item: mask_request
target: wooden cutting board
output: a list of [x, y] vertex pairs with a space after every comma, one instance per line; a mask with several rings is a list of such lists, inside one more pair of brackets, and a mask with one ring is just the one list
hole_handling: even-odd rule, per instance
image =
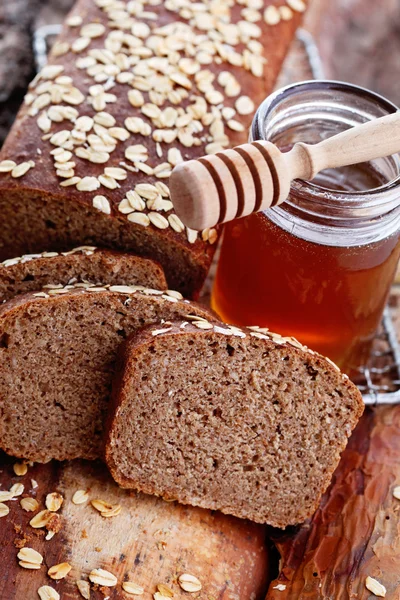
[[[3, 455], [0, 459], [0, 490], [8, 490], [14, 483], [23, 483], [24, 494], [6, 504], [10, 507], [10, 514], [0, 519], [0, 545], [1, 551], [0, 600], [32, 600], [38, 598], [37, 591], [40, 586], [50, 585], [58, 591], [62, 600], [82, 599], [76, 586], [76, 580], [87, 580], [91, 569], [104, 568], [118, 577], [118, 585], [113, 588], [92, 588], [90, 598], [96, 600], [107, 598], [118, 600], [133, 598], [122, 591], [121, 583], [127, 579], [144, 587], [143, 600], [150, 600], [160, 584], [167, 584], [174, 593], [174, 599], [193, 598], [208, 600], [254, 600], [264, 598], [267, 590], [269, 560], [264, 527], [218, 513], [165, 502], [158, 498], [123, 491], [112, 481], [103, 464], [80, 461], [65, 463], [51, 463], [30, 467], [26, 475], [18, 478], [13, 471], [14, 460]], [[45, 496], [52, 492], [59, 492], [65, 498], [60, 513], [60, 531], [50, 540], [45, 540], [46, 528], [36, 529], [28, 524], [36, 512], [25, 512], [20, 505], [21, 497], [37, 498], [41, 510], [45, 508]], [[76, 506], [71, 499], [75, 491], [80, 489], [88, 490], [90, 499], [100, 499], [122, 506], [121, 514], [112, 518], [105, 518], [87, 502]], [[18, 565], [17, 554], [22, 546], [34, 548], [44, 556], [44, 565], [38, 570], [28, 570]], [[196, 576], [202, 584], [202, 591], [193, 594], [182, 591], [176, 579], [182, 572]], [[48, 567], [67, 561], [73, 567], [66, 579], [56, 582], [47, 577]], [[37, 487], [32, 488], [32, 479], [37, 482]]]
[[[393, 496], [393, 489], [400, 484], [400, 406], [381, 406], [374, 409], [367, 409], [353, 434], [334, 475], [332, 483], [313, 518], [301, 526], [283, 534], [276, 531], [271, 534], [281, 555], [280, 574], [270, 585], [267, 600], [365, 600], [375, 598], [364, 585], [369, 575], [384, 585], [387, 590], [386, 600], [400, 600], [400, 501]], [[393, 289], [391, 303], [396, 330], [400, 337], [400, 289]]]

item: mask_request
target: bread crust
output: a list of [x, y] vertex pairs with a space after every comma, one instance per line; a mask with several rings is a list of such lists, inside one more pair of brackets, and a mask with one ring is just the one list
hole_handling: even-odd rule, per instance
[[167, 284], [163, 270], [160, 264], [155, 261], [112, 250], [105, 250], [91, 246], [87, 246], [60, 253], [50, 252], [13, 258], [0, 264], [0, 303], [8, 300], [18, 294], [41, 290], [44, 286], [58, 284], [64, 285], [83, 281], [94, 284], [101, 282], [109, 284], [140, 285], [161, 290], [167, 290]]
[[296, 510], [296, 515], [284, 519], [269, 515], [267, 519], [261, 517], [249, 505], [245, 511], [239, 507], [226, 509], [223, 505], [217, 506], [208, 499], [191, 498], [185, 493], [173, 496], [161, 481], [157, 487], [143, 480], [139, 482], [132, 480], [121, 471], [114, 455], [114, 436], [118, 426], [118, 419], [129, 399], [130, 386], [135, 379], [137, 367], [141, 357], [145, 356], [150, 346], [155, 345], [160, 338], [173, 339], [202, 338], [215, 335], [213, 330], [200, 329], [191, 323], [187, 323], [182, 330], [182, 321], [158, 325], [153, 325], [139, 330], [127, 339], [120, 348], [106, 427], [105, 461], [114, 479], [122, 488], [133, 489], [149, 494], [161, 496], [166, 500], [177, 500], [182, 503], [210, 508], [242, 518], [248, 518], [260, 523], [267, 523], [275, 527], [282, 528], [300, 523], [311, 516], [318, 507], [321, 497], [329, 485], [334, 471], [346, 446], [348, 438], [364, 411], [364, 405], [359, 390], [331, 361], [301, 345], [292, 338], [283, 338], [273, 333], [233, 327], [231, 335], [227, 334], [230, 327], [220, 322], [215, 326], [226, 331], [223, 336], [227, 343], [241, 332], [247, 337], [245, 343], [260, 343], [260, 336], [264, 336], [261, 343], [265, 345], [265, 353], [282, 347], [287, 355], [299, 358], [312, 369], [316, 371], [323, 371], [325, 380], [330, 382], [331, 390], [340, 385], [342, 392], [350, 406], [345, 431], [336, 437], [335, 456], [321, 477], [318, 492], [309, 504], [304, 509], [299, 505]]
[[[36, 164], [22, 177], [14, 177], [8, 172], [0, 172], [0, 208], [3, 224], [0, 234], [0, 261], [19, 254], [41, 252], [45, 247], [49, 250], [64, 250], [88, 243], [128, 251], [160, 261], [165, 271], [169, 286], [180, 291], [187, 297], [197, 296], [210, 266], [216, 245], [217, 232], [198, 234], [184, 229], [178, 232], [169, 222], [173, 211], [164, 207], [155, 212], [165, 219], [159, 227], [150, 222], [147, 227], [130, 221], [127, 214], [120, 212], [120, 202], [140, 183], [168, 183], [168, 178], [161, 178], [141, 172], [127, 171], [127, 178], [116, 182], [114, 190], [102, 185], [95, 191], [79, 191], [76, 185], [61, 187], [62, 178], [57, 174], [52, 151], [60, 147], [48, 139], [55, 132], [72, 130], [75, 124], [67, 119], [39, 128], [37, 120], [53, 107], [66, 106], [75, 110], [79, 116], [99, 116], [91, 104], [90, 88], [104, 85], [84, 68], [78, 68], [79, 60], [105, 48], [105, 40], [111, 31], [130, 31], [116, 23], [109, 27], [110, 16], [92, 0], [79, 0], [67, 20], [49, 61], [49, 66], [61, 66], [61, 77], [71, 77], [74, 87], [83, 94], [84, 101], [71, 103], [56, 101], [36, 110], [34, 98], [48, 94], [39, 87], [57, 79], [36, 78], [0, 154], [0, 161], [11, 160], [17, 164], [32, 161]], [[267, 24], [263, 17], [253, 25], [242, 16], [242, 5], [234, 4], [231, 13], [232, 24], [240, 21], [260, 31], [260, 37], [251, 38], [255, 45], [262, 41], [262, 55], [269, 60], [252, 72], [220, 58], [202, 66], [215, 80], [215, 90], [222, 94], [224, 107], [233, 110], [236, 100], [243, 95], [251, 97], [255, 109], [271, 90], [290, 42], [301, 19], [301, 13], [293, 13], [292, 19], [273, 26]], [[125, 131], [130, 139], [118, 140], [106, 163], [95, 163], [75, 154], [77, 148], [84, 149], [87, 145], [71, 147], [74, 176], [98, 178], [107, 167], [121, 168], [121, 163], [133, 165], [125, 156], [126, 148], [140, 144], [146, 147], [148, 164], [152, 167], [168, 161], [168, 152], [172, 147], [180, 152], [184, 160], [205, 154], [207, 145], [214, 139], [208, 117], [201, 126], [204, 130], [195, 134], [198, 145], [185, 146], [178, 138], [171, 144], [164, 142], [157, 144], [151, 136]], [[156, 125], [142, 111], [141, 107], [133, 107], [128, 98], [128, 92], [138, 88], [118, 81], [118, 74], [107, 81], [105, 92], [115, 96], [118, 102], [107, 102], [103, 111], [113, 116], [117, 127], [124, 129], [126, 117], [139, 117], [155, 131]], [[125, 20], [132, 19], [132, 24], [142, 22], [153, 28], [181, 23], [189, 28], [189, 20], [174, 9], [172, 0], [167, 8], [167, 3], [145, 6], [156, 16], [148, 20], [129, 15]], [[234, 118], [240, 125], [228, 127], [229, 119], [222, 120], [226, 143], [232, 146], [245, 142], [253, 114], [235, 114]], [[205, 94], [197, 86], [194, 76], [189, 74], [191, 89], [179, 103], [163, 102], [161, 109], [168, 107], [185, 111], [192, 103], [191, 96], [204, 98]], [[105, 25], [105, 34], [90, 38], [88, 48], [83, 51], [71, 51], [74, 42], [85, 37], [85, 25]], [[216, 82], [221, 71], [232, 73], [239, 85], [237, 95], [225, 96], [224, 87]], [[142, 218], [156, 210], [148, 205], [140, 211]], [[106, 206], [101, 207], [94, 200], [98, 195], [106, 197]], [[231, 46], [239, 53], [246, 51], [246, 43]], [[136, 67], [118, 68], [130, 76]], [[74, 18], [83, 21], [78, 27], [68, 25]], [[146, 91], [139, 91], [147, 103], [152, 99]], [[208, 114], [218, 109], [215, 104], [208, 104]], [[174, 83], [173, 89], [186, 91], [184, 87]], [[207, 37], [208, 32], [196, 29], [196, 33]], [[264, 1], [260, 16], [269, 2]], [[95, 133], [93, 129], [84, 138]], [[141, 42], [146, 46], [147, 38]]]

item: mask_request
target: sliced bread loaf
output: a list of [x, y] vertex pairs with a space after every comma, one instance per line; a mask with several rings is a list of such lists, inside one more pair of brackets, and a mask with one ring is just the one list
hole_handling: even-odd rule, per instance
[[117, 350], [124, 338], [140, 327], [166, 319], [180, 319], [191, 313], [207, 318], [211, 314], [209, 310], [181, 298], [179, 293], [170, 291], [164, 292], [132, 286], [77, 287], [71, 286], [18, 296], [0, 306], [0, 447], [10, 454], [41, 462], [54, 458], [61, 460], [79, 457], [92, 459], [98, 457], [102, 451], [103, 431]]
[[125, 343], [121, 353], [108, 426], [106, 460], [114, 479], [122, 486], [190, 504], [281, 527], [299, 523], [311, 515], [328, 484], [349, 436], [364, 409], [360, 391], [331, 362], [301, 346], [296, 340], [257, 330], [242, 330], [222, 324], [214, 325], [203, 319], [192, 322], [156, 325], [136, 333]]
[[41, 290], [44, 286], [58, 284], [65, 285], [78, 282], [88, 282], [94, 284], [100, 283], [112, 285], [142, 285], [146, 287], [162, 290], [167, 290], [167, 284], [162, 267], [155, 261], [120, 252], [100, 249], [93, 246], [83, 246], [67, 252], [46, 252], [9, 259], [0, 264], [0, 303], [17, 295], [32, 291]]

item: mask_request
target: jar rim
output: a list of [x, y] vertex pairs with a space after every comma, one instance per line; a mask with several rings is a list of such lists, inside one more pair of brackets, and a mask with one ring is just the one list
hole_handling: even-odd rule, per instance
[[[309, 91], [328, 90], [346, 92], [356, 94], [368, 100], [374, 101], [380, 105], [388, 114], [392, 114], [400, 110], [399, 107], [383, 96], [366, 88], [350, 83], [337, 80], [319, 79], [317, 80], [307, 80], [290, 84], [277, 90], [268, 96], [259, 106], [254, 117], [251, 129], [252, 140], [263, 139], [263, 124], [268, 114], [283, 101], [301, 91]], [[322, 205], [328, 204], [320, 194], [329, 194], [329, 202], [341, 202], [350, 197], [353, 205], [355, 200], [360, 199], [366, 200], [377, 196], [381, 198], [382, 194], [389, 193], [400, 184], [400, 174], [396, 177], [388, 181], [380, 186], [362, 191], [344, 191], [327, 188], [309, 181], [303, 180], [292, 181], [292, 186], [298, 194], [306, 194]]]

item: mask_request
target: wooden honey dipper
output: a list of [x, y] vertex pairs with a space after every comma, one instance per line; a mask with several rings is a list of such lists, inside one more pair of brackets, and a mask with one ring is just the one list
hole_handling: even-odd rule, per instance
[[281, 152], [273, 143], [265, 141], [256, 141], [177, 165], [172, 172], [169, 183], [171, 199], [177, 214], [186, 226], [195, 230], [201, 230], [280, 204], [287, 198], [292, 179], [312, 180], [321, 170], [346, 166], [391, 155], [400, 151], [400, 111], [354, 127], [313, 145], [297, 142], [289, 152]]

